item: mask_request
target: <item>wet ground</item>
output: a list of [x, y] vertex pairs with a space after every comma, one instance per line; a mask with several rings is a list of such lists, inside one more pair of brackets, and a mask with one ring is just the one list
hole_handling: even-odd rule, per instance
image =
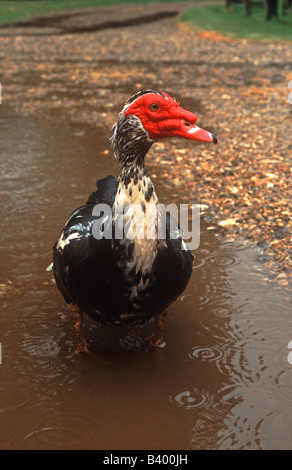
[[[204, 158], [217, 159], [218, 167], [223, 167], [220, 153], [225, 155], [224, 164], [234, 158], [228, 143], [229, 136], [242, 134], [229, 117], [225, 123], [220, 122], [222, 111], [214, 112], [215, 103], [205, 95], [217, 96], [211, 86], [228, 67], [217, 63], [210, 72], [212, 80], [208, 81], [203, 56], [212, 54], [212, 48], [234, 55], [234, 43], [222, 45], [196, 37], [191, 40], [200, 47], [201, 64], [183, 60], [184, 49], [179, 49], [187, 31], [175, 28], [166, 49], [165, 35], [176, 26], [172, 19], [148, 25], [86, 34], [35, 39], [29, 36], [8, 36], [1, 39], [3, 102], [0, 107], [1, 197], [1, 319], [0, 338], [2, 354], [0, 369], [0, 449], [291, 449], [291, 404], [292, 368], [288, 343], [292, 340], [291, 295], [288, 269], [274, 257], [272, 264], [264, 249], [237, 231], [224, 233], [214, 219], [202, 218], [200, 248], [196, 250], [193, 274], [189, 287], [170, 309], [165, 328], [166, 347], [160, 351], [145, 351], [143, 339], [153, 329], [151, 324], [142, 328], [114, 329], [101, 327], [86, 319], [85, 333], [93, 352], [84, 356], [74, 356], [73, 328], [66, 308], [46, 268], [51, 263], [51, 247], [72, 210], [82, 204], [94, 188], [95, 180], [107, 174], [117, 174], [117, 166], [109, 145], [110, 128], [125, 99], [140, 88], [151, 87], [179, 93], [183, 105], [198, 112], [201, 124], [218, 134], [224, 144], [215, 149], [174, 140], [156, 146], [148, 159], [148, 171], [152, 175], [160, 202], [186, 202], [186, 193], [190, 194], [191, 202], [198, 202], [197, 193], [189, 172], [200, 164], [205, 179]], [[264, 54], [258, 60], [267, 65], [259, 69], [250, 60], [251, 44], [239, 42], [237, 48], [244, 50], [245, 71], [253, 69], [261, 79], [270, 80], [278, 70], [284, 77], [286, 72], [276, 66], [276, 52], [272, 63]], [[290, 109], [275, 107], [283, 90], [276, 84], [271, 96], [262, 95], [261, 110], [265, 116], [272, 107], [277, 111], [276, 134], [281, 138]], [[277, 163], [289, 163], [289, 144], [280, 139], [278, 144], [264, 140]], [[130, 54], [130, 41], [135, 36], [141, 40], [142, 33], [148, 36], [144, 51], [147, 61]], [[240, 78], [243, 65], [235, 64], [228, 78], [233, 84]], [[248, 107], [255, 112], [254, 94], [245, 99]], [[246, 157], [240, 141], [234, 147], [242, 160]], [[257, 131], [256, 116], [250, 119], [251, 136]], [[231, 100], [220, 95], [219, 99], [227, 117], [226, 103]], [[213, 183], [196, 181], [202, 192]], [[153, 48], [159, 29], [161, 34], [159, 50]], [[285, 60], [286, 46], [281, 45], [281, 60]], [[217, 92], [227, 88], [226, 81], [218, 85]], [[196, 88], [192, 69], [200, 77]], [[252, 175], [258, 177], [259, 159]], [[180, 52], [175, 61], [169, 57], [175, 52]], [[228, 96], [236, 93], [229, 84]], [[254, 156], [250, 141], [250, 157]], [[213, 215], [208, 209], [204, 217]], [[152, 61], [148, 55], [152, 46]]]

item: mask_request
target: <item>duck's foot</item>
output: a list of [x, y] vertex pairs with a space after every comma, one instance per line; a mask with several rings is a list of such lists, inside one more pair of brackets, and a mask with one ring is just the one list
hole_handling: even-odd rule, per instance
[[82, 331], [83, 315], [84, 317], [83, 311], [76, 305], [72, 303], [73, 304], [69, 304], [69, 308], [71, 313], [71, 316], [73, 323], [75, 331], [75, 354], [86, 353], [90, 352], [89, 351], [89, 347], [84, 337], [83, 336]]
[[167, 309], [161, 313], [161, 314], [156, 317], [154, 331], [149, 337], [145, 338], [145, 342], [147, 343], [147, 350], [151, 348], [164, 348], [166, 344], [164, 340], [163, 339], [163, 334], [164, 324], [167, 313]]

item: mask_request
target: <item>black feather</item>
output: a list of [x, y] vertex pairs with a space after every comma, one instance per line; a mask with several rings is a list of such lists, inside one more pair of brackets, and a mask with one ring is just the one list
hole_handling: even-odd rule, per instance
[[108, 204], [112, 206], [114, 201], [117, 190], [118, 184], [117, 180], [111, 175], [105, 178], [101, 179], [96, 182], [97, 191], [91, 193], [88, 199], [87, 203], [96, 203], [94, 204], [101, 203]]

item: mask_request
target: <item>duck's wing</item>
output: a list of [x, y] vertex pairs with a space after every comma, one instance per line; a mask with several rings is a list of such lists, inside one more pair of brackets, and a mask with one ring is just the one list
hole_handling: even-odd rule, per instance
[[178, 223], [171, 215], [171, 214], [163, 210], [158, 216], [159, 224], [165, 224], [165, 239], [161, 241], [158, 251], [154, 270], [156, 275], [161, 280], [160, 285], [160, 292], [166, 292], [166, 298], [171, 293], [173, 302], [186, 287], [192, 274], [192, 265], [194, 257], [192, 253], [187, 247], [183, 239], [183, 233]]
[[101, 179], [96, 182], [97, 191], [91, 193], [88, 199], [87, 204], [95, 204], [99, 203], [111, 205], [109, 206], [112, 207], [115, 197], [117, 191], [118, 183], [116, 178], [110, 175], [105, 178]]
[[103, 223], [100, 219], [107, 217], [102, 211], [95, 211], [95, 206], [98, 204], [108, 205], [111, 210], [115, 197], [118, 184], [116, 179], [112, 176], [108, 176], [97, 181], [97, 190], [90, 195], [86, 204], [76, 209], [70, 216], [53, 247], [53, 271], [57, 286], [67, 303], [72, 303], [72, 295], [68, 286], [69, 272], [73, 271], [78, 273], [79, 267], [82, 263], [86, 263], [90, 257], [96, 256], [96, 262], [98, 262], [98, 253], [103, 251], [103, 247], [99, 250], [99, 245], [105, 244], [104, 239], [98, 240], [94, 235], [93, 231], [95, 222], [99, 222], [97, 226], [103, 228]]
[[167, 246], [187, 252], [190, 259], [194, 257], [192, 253], [188, 248], [184, 240], [184, 235], [182, 230], [177, 221], [170, 213], [171, 212], [166, 211], [163, 205], [158, 205], [158, 233], [162, 234], [164, 239]]

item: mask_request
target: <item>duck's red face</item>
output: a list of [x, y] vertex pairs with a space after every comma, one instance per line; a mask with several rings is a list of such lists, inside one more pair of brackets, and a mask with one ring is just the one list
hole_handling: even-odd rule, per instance
[[167, 137], [171, 137], [178, 136], [194, 140], [217, 143], [217, 139], [214, 135], [207, 131], [198, 127], [196, 124], [197, 119], [196, 115], [180, 107], [178, 103], [166, 93], [159, 94], [157, 93], [147, 93], [136, 99], [125, 111], [125, 115], [135, 114], [141, 121], [145, 130], [148, 132], [149, 136], [152, 140], [158, 140]]

